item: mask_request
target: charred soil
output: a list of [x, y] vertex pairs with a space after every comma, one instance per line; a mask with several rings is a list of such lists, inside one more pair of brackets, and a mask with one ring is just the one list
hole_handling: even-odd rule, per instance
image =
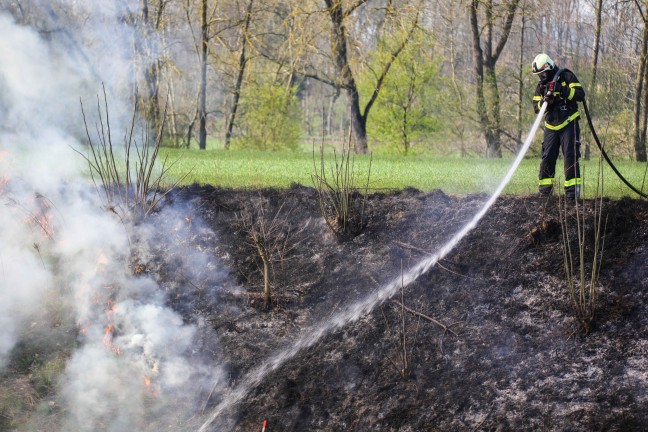
[[[162, 235], [154, 253], [165, 258], [148, 264], [146, 271], [157, 275], [171, 305], [203, 330], [202, 350], [210, 352], [215, 362], [227, 364], [230, 389], [241, 385], [257, 366], [302, 338], [313, 338], [306, 348], [284, 358], [247, 389], [243, 398], [225, 409], [210, 426], [210, 430], [254, 431], [267, 419], [269, 431], [427, 431], [520, 430], [623, 431], [648, 429], [648, 202], [629, 199], [603, 201], [603, 252], [595, 317], [591, 331], [584, 335], [576, 319], [566, 285], [560, 215], [557, 198], [501, 197], [459, 245], [430, 270], [365, 313], [320, 335], [317, 331], [355, 302], [363, 300], [435, 252], [473, 216], [487, 199], [486, 195], [448, 196], [442, 192], [409, 190], [369, 195], [364, 229], [358, 236], [341, 240], [332, 233], [321, 217], [316, 190], [299, 186], [284, 190], [239, 191], [193, 186], [176, 191], [169, 200], [186, 207], [186, 216], [158, 212], [156, 225], [191, 231], [191, 247], [212, 254], [214, 261], [195, 264], [204, 267], [200, 277], [174, 273], [174, 248], [171, 236]], [[281, 245], [270, 259], [269, 274], [272, 302], [267, 308], [263, 300], [263, 265], [242, 220], [247, 211], [263, 216]], [[587, 261], [590, 257], [595, 230], [593, 201], [567, 208], [567, 222], [575, 228], [576, 212], [585, 213]], [[228, 389], [204, 395], [204, 415], [228, 398]]]

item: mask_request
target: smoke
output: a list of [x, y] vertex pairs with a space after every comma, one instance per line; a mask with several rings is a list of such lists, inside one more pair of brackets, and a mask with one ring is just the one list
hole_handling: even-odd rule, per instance
[[[48, 329], [53, 340], [61, 336], [61, 327], [74, 329], [77, 344], [64, 346], [71, 351], [56, 388], [56, 403], [63, 418], [56, 421], [61, 430], [153, 430], [187, 421], [197, 408], [196, 398], [204, 395], [203, 382], [210, 387], [221, 379], [222, 370], [210, 366], [194, 349], [200, 328], [184, 321], [180, 314], [169, 307], [165, 293], [151, 274], [134, 274], [130, 265], [133, 255], [145, 263], [152, 257], [145, 251], [155, 230], [145, 224], [138, 227], [127, 226], [114, 214], [104, 208], [94, 186], [88, 181], [86, 162], [73, 149], [83, 151], [83, 124], [79, 101], [90, 101], [92, 107], [103, 83], [108, 90], [112, 126], [123, 135], [119, 119], [132, 110], [132, 105], [118, 97], [132, 94], [132, 67], [129, 58], [135, 32], [118, 18], [121, 12], [102, 4], [114, 2], [89, 2], [86, 10], [75, 1], [73, 13], [82, 18], [84, 33], [72, 35], [57, 12], [43, 2], [43, 13], [52, 26], [63, 28], [58, 36], [45, 39], [30, 27], [17, 25], [11, 17], [0, 15], [0, 162], [0, 359], [0, 373], [11, 365], [17, 343], [28, 338], [31, 326]], [[184, 254], [204, 263], [209, 260], [194, 252]], [[191, 261], [182, 262], [190, 275]]]

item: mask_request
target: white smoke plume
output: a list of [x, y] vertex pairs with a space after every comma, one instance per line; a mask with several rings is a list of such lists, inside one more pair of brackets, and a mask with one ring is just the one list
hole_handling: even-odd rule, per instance
[[[198, 328], [185, 323], [179, 314], [166, 305], [166, 297], [152, 277], [133, 274], [129, 264], [133, 246], [134, 228], [125, 226], [118, 217], [104, 208], [95, 188], [88, 180], [86, 163], [73, 149], [82, 149], [82, 121], [79, 100], [88, 101], [92, 107], [103, 82], [111, 95], [129, 94], [131, 69], [127, 60], [133, 32], [125, 26], [122, 41], [116, 11], [105, 6], [116, 2], [90, 2], [87, 8], [77, 12], [88, 16], [85, 28], [93, 31], [60, 43], [46, 40], [29, 27], [18, 25], [10, 16], [0, 15], [0, 180], [0, 373], [9, 365], [13, 350], [32, 325], [41, 325], [55, 314], [58, 322], [70, 322], [77, 339], [58, 385], [56, 404], [61, 414], [55, 430], [155, 430], [183, 424], [197, 407], [193, 400], [205, 384], [210, 387], [219, 380], [220, 369], [210, 368], [191, 350]], [[114, 118], [133, 109], [129, 103], [115, 100]], [[140, 240], [148, 230], [143, 228], [137, 234]]]

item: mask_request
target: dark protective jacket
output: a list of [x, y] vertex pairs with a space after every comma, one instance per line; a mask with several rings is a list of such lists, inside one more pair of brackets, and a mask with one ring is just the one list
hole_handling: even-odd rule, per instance
[[[558, 130], [562, 129], [572, 122], [580, 117], [577, 102], [582, 102], [585, 97], [585, 93], [580, 83], [574, 73], [568, 69], [556, 70], [558, 77], [554, 91], [554, 102], [548, 106], [545, 116], [545, 128], [552, 130]], [[549, 82], [538, 82], [533, 99], [535, 113], [538, 113], [542, 105], [544, 96], [547, 92], [549, 88]]]

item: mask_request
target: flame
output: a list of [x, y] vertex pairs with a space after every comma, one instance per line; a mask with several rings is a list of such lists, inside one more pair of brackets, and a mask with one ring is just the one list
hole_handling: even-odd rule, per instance
[[54, 218], [52, 212], [52, 205], [41, 193], [36, 192], [31, 200], [29, 207], [34, 207], [34, 212], [29, 211], [27, 218], [27, 223], [31, 224], [40, 228], [44, 235], [53, 240], [54, 234], [54, 223], [53, 225]]
[[122, 350], [118, 347], [113, 344], [113, 337], [114, 327], [112, 324], [108, 324], [105, 329], [105, 333], [103, 339], [103, 343], [106, 348], [113, 353], [118, 356], [122, 356]]
[[50, 213], [46, 213], [41, 215], [41, 216], [37, 223], [43, 232], [47, 237], [53, 237], [54, 231], [52, 222], [54, 217]]
[[157, 390], [152, 383], [152, 379], [150, 375], [145, 375], [144, 378], [144, 383], [147, 390], [153, 398], [158, 396], [158, 392]]

